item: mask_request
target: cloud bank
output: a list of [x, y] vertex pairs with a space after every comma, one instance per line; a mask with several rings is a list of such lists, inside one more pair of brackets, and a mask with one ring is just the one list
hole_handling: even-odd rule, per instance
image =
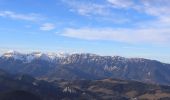
[[11, 11], [0, 11], [0, 17], [8, 18], [21, 20], [34, 21], [40, 20], [42, 17], [42, 15], [40, 18], [40, 15], [34, 13], [28, 14], [22, 14]]
[[[117, 18], [116, 20], [127, 20], [131, 22], [129, 23], [134, 25], [134, 27], [128, 27], [128, 23], [126, 21], [122, 24], [126, 25], [126, 27], [117, 27], [117, 28], [109, 26], [103, 27], [94, 28], [92, 27], [84, 27], [74, 28], [70, 27], [65, 29], [61, 35], [63, 36], [82, 39], [91, 40], [105, 40], [129, 43], [139, 43], [160, 44], [169, 44], [170, 42], [170, 1], [168, 0], [105, 0], [105, 2], [101, 4], [94, 2], [90, 2], [86, 3], [82, 2], [78, 2], [75, 0], [70, 0], [74, 2], [72, 2], [65, 0], [63, 1], [68, 3], [73, 11], [81, 15], [82, 16], [90, 16], [93, 18], [99, 17], [100, 15], [100, 21], [104, 18], [109, 19], [114, 19], [115, 17], [112, 17], [116, 14], [121, 17], [121, 19], [116, 17]], [[137, 16], [136, 13], [140, 13], [143, 17], [148, 16], [152, 18], [150, 20], [138, 21], [134, 22], [133, 16]], [[126, 16], [126, 11], [127, 13], [132, 12], [134, 12], [129, 14], [131, 17]], [[124, 12], [124, 14], [120, 13], [118, 12]], [[143, 20], [142, 18], [138, 20]]]
[[100, 29], [94, 28], [82, 28], [78, 29], [70, 28], [65, 29], [65, 30], [62, 35], [64, 36], [76, 38], [90, 40], [108, 40], [120, 42], [131, 43], [145, 43], [158, 44], [162, 44], [169, 43], [170, 41], [170, 29], [151, 29], [153, 28], [147, 29], [122, 29], [104, 28], [98, 28]]

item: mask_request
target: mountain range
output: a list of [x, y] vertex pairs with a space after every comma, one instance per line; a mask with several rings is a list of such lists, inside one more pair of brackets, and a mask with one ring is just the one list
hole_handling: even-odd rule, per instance
[[17, 74], [18, 73], [31, 75], [37, 79], [47, 80], [48, 81], [52, 81], [60, 79], [69, 80], [77, 80], [81, 79], [92, 80], [96, 80], [109, 78], [113, 78], [127, 80], [132, 80], [149, 83], [159, 84], [166, 85], [170, 85], [170, 64], [162, 63], [158, 61], [141, 58], [128, 58], [117, 56], [102, 56], [94, 54], [86, 53], [65, 54], [63, 53], [47, 53], [35, 52], [27, 54], [20, 53], [15, 51], [11, 51], [13, 52], [8, 52], [3, 54], [0, 58], [0, 68], [13, 74]]

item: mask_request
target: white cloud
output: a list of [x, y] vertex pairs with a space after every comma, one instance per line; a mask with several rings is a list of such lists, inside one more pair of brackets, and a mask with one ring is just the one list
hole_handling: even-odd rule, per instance
[[100, 15], [104, 16], [109, 14], [108, 10], [107, 12], [107, 7], [106, 6], [102, 4], [98, 4], [89, 2], [85, 2], [72, 0], [63, 0], [63, 2], [64, 2], [70, 6], [71, 7], [70, 11], [76, 12], [81, 15], [87, 16], [96, 15]]
[[55, 29], [55, 25], [51, 23], [44, 23], [40, 28], [40, 30], [45, 31], [49, 31]]
[[113, 13], [112, 10], [112, 6], [106, 2], [102, 3], [103, 4], [99, 3], [96, 3], [88, 1], [84, 2], [83, 1], [71, 0], [61, 0], [65, 3], [70, 7], [70, 11], [78, 14], [82, 16], [86, 16], [87, 18], [96, 20], [101, 22], [104, 21], [116, 23], [120, 24], [121, 23], [129, 22], [129, 18], [128, 20], [127, 18], [116, 13]]
[[144, 10], [145, 12], [146, 13], [152, 16], [155, 16], [159, 19], [157, 20], [164, 21], [169, 21], [170, 19], [170, 9], [169, 11], [170, 7], [170, 3], [169, 0], [142, 0], [143, 6], [144, 4], [143, 9], [141, 6], [141, 11]]
[[114, 6], [112, 7], [116, 7], [117, 9], [117, 7], [120, 8], [129, 8], [134, 5], [134, 4], [133, 0], [106, 0], [109, 2]]
[[120, 42], [131, 43], [141, 43], [158, 44], [165, 44], [170, 43], [170, 29], [156, 29], [152, 28], [144, 29], [128, 29], [122, 28], [122, 29], [104, 28], [82, 28], [78, 29], [68, 28], [63, 32], [62, 36], [64, 36], [76, 38], [90, 40], [108, 40]]
[[14, 19], [23, 20], [32, 21], [36, 21], [42, 19], [42, 15], [40, 18], [40, 15], [32, 13], [28, 14], [20, 14], [15, 12], [9, 11], [0, 11], [0, 17], [2, 17]]
[[112, 4], [114, 8], [125, 10], [126, 9], [132, 9], [138, 12], [144, 13], [148, 15], [157, 17], [159, 19], [157, 20], [166, 21], [170, 21], [170, 4], [169, 0], [141, 0], [137, 1], [133, 0], [107, 0], [108, 2]]
[[[109, 19], [114, 19], [113, 23], [119, 20], [125, 20], [120, 22], [122, 22], [126, 23], [128, 20], [128, 22], [132, 20], [133, 17], [127, 17], [125, 13], [128, 10], [132, 10], [137, 12], [142, 13], [145, 15], [153, 16], [158, 18], [158, 20], [166, 21], [170, 21], [170, 4], [169, 0], [132, 0], [105, 0], [105, 2], [101, 3], [100, 3], [89, 1], [83, 2], [85, 1], [69, 0], [61, 0], [65, 3], [68, 4], [71, 10], [72, 11], [77, 13], [83, 16], [87, 16], [94, 19], [98, 19], [106, 21], [112, 21]], [[115, 9], [118, 9], [122, 11], [125, 11], [124, 14], [118, 12], [114, 12]], [[130, 16], [134, 16], [135, 14], [135, 12], [134, 13]]]

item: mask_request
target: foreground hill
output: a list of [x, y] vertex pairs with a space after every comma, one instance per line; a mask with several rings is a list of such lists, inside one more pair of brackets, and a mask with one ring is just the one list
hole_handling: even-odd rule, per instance
[[50, 82], [43, 81], [39, 80], [37, 80], [27, 75], [12, 75], [0, 70], [0, 100], [169, 100], [170, 98], [170, 87], [168, 86], [162, 86], [158, 85], [146, 84], [140, 82], [132, 81], [127, 81], [115, 79], [92, 80], [74, 80], [70, 81], [66, 80], [57, 80]]
[[22, 90], [18, 91], [17, 90], [15, 91], [16, 90], [12, 91], [0, 94], [0, 99], [3, 100], [41, 100], [39, 97], [31, 93], [24, 91], [20, 91]]
[[81, 91], [81, 99], [90, 100], [92, 99], [97, 100], [170, 100], [170, 87], [166, 86], [162, 86], [149, 84], [145, 84], [140, 82], [132, 81], [127, 81], [115, 79], [104, 79], [102, 80], [81, 80], [77, 80], [68, 82], [64, 81], [63, 82], [59, 81], [56, 81], [56, 84], [59, 84], [59, 86], [66, 86], [68, 87], [68, 91], [71, 91], [72, 93], [76, 93], [77, 90]]
[[[31, 100], [35, 98], [37, 97], [38, 98], [40, 97], [45, 99], [46, 100], [50, 100], [50, 98], [56, 98], [57, 99], [62, 97], [63, 96], [62, 89], [56, 86], [55, 87], [51, 84], [47, 82], [43, 81], [41, 81], [37, 80], [30, 76], [26, 75], [13, 75], [3, 71], [4, 70], [0, 70], [0, 100], [17, 100], [15, 99], [18, 98], [18, 100], [30, 96], [32, 99], [29, 100]], [[16, 98], [14, 98], [12, 99], [12, 97], [16, 97]], [[22, 99], [25, 100], [27, 99]], [[19, 95], [20, 93], [20, 97]], [[51, 99], [53, 100], [55, 99]]]
[[127, 58], [116, 56], [101, 56], [93, 54], [53, 54], [55, 53], [46, 54], [38, 52], [36, 52], [28, 54], [23, 54], [16, 52], [10, 52], [3, 54], [0, 58], [0, 68], [6, 71], [8, 71], [15, 74], [16, 73], [21, 73], [28, 74], [37, 78], [42, 79], [49, 80], [64, 79], [68, 80], [77, 79], [88, 79], [86, 80], [92, 79], [92, 80], [96, 79], [115, 78], [129, 80], [137, 80], [137, 81], [161, 84], [170, 85], [170, 64], [168, 64], [162, 63], [158, 61], [140, 58]]

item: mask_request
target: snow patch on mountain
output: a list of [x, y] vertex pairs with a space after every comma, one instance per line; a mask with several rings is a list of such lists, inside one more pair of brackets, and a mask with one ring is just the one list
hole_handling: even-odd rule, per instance
[[107, 71], [116, 71], [120, 69], [116, 66], [110, 66], [110, 67], [107, 65], [105, 65], [104, 70]]

